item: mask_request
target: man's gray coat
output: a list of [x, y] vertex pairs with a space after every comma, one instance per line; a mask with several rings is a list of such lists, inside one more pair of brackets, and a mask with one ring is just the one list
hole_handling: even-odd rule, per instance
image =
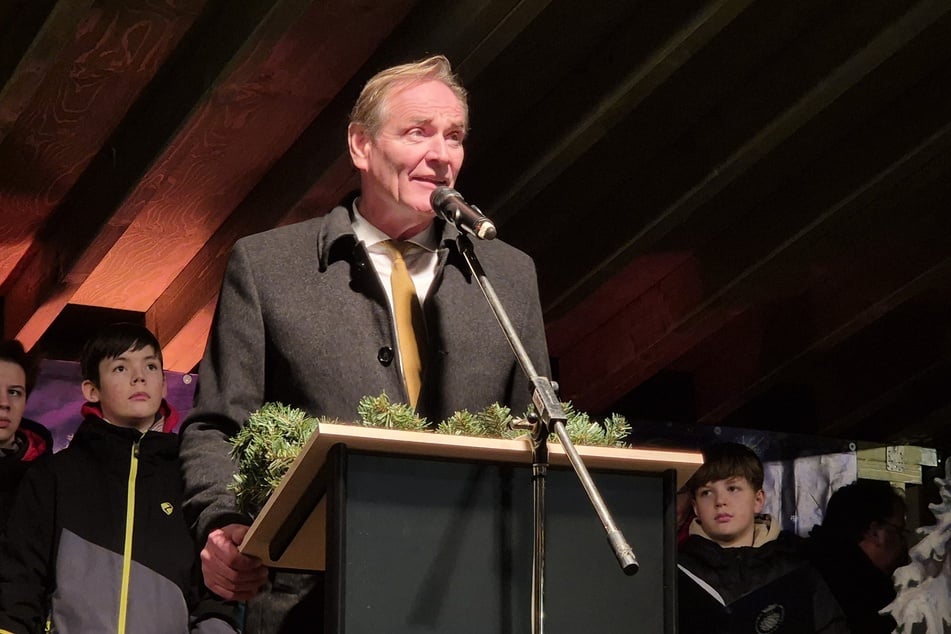
[[[236, 242], [227, 268], [209, 341], [200, 368], [200, 382], [194, 408], [183, 426], [182, 459], [186, 482], [186, 510], [192, 519], [201, 545], [211, 530], [232, 523], [248, 523], [250, 519], [236, 511], [233, 494], [226, 490], [236, 468], [229, 457], [228, 440], [264, 402], [275, 401], [301, 408], [312, 415], [354, 420], [360, 398], [385, 393], [393, 400], [405, 401], [405, 390], [395, 353], [396, 341], [385, 293], [362, 245], [356, 242], [347, 207], [337, 207], [324, 217], [246, 237]], [[478, 411], [495, 402], [510, 406], [515, 414], [524, 413], [530, 401], [530, 389], [494, 316], [456, 245], [457, 229], [437, 220], [442, 231], [436, 276], [424, 304], [427, 336], [425, 371], [417, 411], [435, 423], [460, 410]], [[539, 373], [547, 376], [549, 367], [534, 264], [527, 255], [500, 241], [477, 242], [475, 251]]]

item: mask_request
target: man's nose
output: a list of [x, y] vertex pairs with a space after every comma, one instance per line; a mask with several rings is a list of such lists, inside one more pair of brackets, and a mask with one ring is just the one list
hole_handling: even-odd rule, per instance
[[430, 138], [429, 148], [427, 155], [427, 159], [431, 160], [435, 160], [446, 163], [449, 159], [448, 146], [445, 137], [439, 134], [435, 134]]

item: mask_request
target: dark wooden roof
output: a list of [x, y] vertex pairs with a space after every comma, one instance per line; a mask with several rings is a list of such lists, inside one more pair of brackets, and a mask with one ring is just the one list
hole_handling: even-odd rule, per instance
[[897, 0], [768, 2], [764, 0], [492, 0], [355, 2], [342, 0], [13, 0], [0, 5], [0, 280], [4, 333], [65, 359], [95, 324], [138, 318], [158, 332], [170, 369], [190, 370], [200, 358], [228, 251], [237, 237], [322, 213], [357, 184], [345, 151], [346, 114], [364, 80], [385, 66], [437, 52], [448, 54], [471, 92], [472, 133], [459, 189], [497, 220], [501, 236], [536, 258], [551, 347], [564, 397], [594, 414], [617, 410], [636, 418], [771, 429], [943, 447], [951, 446], [951, 209], [951, 2]]

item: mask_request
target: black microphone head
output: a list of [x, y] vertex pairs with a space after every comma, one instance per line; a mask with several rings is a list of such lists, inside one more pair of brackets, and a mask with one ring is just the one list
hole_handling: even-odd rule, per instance
[[462, 196], [455, 190], [447, 186], [439, 186], [431, 193], [430, 202], [433, 210], [440, 214], [443, 207], [450, 199], [455, 198], [462, 199]]
[[495, 238], [497, 234], [494, 224], [476, 207], [467, 203], [460, 193], [448, 186], [439, 186], [432, 193], [430, 197], [430, 203], [435, 214], [453, 224], [460, 230], [484, 240], [490, 240]]

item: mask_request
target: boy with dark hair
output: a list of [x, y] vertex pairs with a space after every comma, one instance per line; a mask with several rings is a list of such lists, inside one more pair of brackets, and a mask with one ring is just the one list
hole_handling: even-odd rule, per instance
[[690, 525], [690, 534], [682, 544], [679, 553], [679, 629], [680, 633], [728, 634], [743, 632], [756, 632], [772, 634], [839, 634], [848, 631], [839, 607], [815, 570], [799, 556], [796, 538], [779, 530], [768, 515], [761, 515], [765, 501], [763, 466], [753, 450], [735, 443], [722, 443], [704, 450], [705, 462], [686, 484], [696, 517]]
[[828, 584], [844, 612], [853, 631], [865, 634], [889, 634], [895, 629], [896, 623], [891, 615], [882, 615], [877, 612], [897, 598], [892, 576], [897, 568], [909, 562], [904, 500], [899, 492], [886, 481], [861, 480], [836, 490], [830, 498], [822, 524], [814, 528], [806, 541], [809, 558]]
[[169, 433], [177, 422], [177, 413], [165, 402], [166, 386], [159, 343], [148, 329], [134, 324], [118, 324], [105, 328], [88, 341], [82, 353], [84, 419], [67, 448], [29, 470], [16, 499], [0, 555], [0, 633], [29, 634], [51, 626], [53, 631], [74, 632], [162, 634], [235, 631], [228, 606], [219, 600], [196, 601], [197, 560], [195, 547], [181, 511], [183, 490], [176, 434]]
[[39, 424], [23, 417], [28, 397], [35, 381], [35, 365], [18, 340], [0, 341], [0, 539], [4, 535], [15, 493], [27, 469], [36, 459], [52, 452], [52, 436], [46, 428]]

